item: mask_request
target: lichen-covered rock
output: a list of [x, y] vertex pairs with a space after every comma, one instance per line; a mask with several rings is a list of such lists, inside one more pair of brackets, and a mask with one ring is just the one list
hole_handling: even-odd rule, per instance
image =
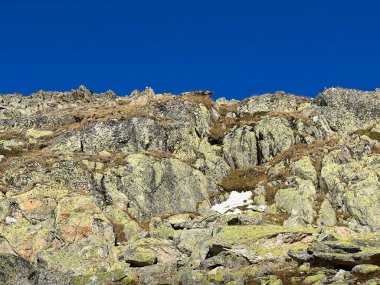
[[248, 99], [246, 104], [239, 108], [239, 112], [244, 113], [251, 113], [253, 114], [258, 112], [279, 111], [295, 111], [300, 107], [300, 103], [305, 103], [310, 99], [290, 95], [282, 91], [279, 91], [273, 94], [265, 94], [258, 96], [254, 96]]
[[295, 228], [284, 228], [280, 226], [228, 226], [222, 228], [218, 234], [209, 242], [211, 246], [210, 251], [215, 253], [222, 252], [227, 249], [232, 252], [244, 257], [252, 263], [264, 260], [279, 260], [286, 257], [288, 251], [303, 248], [307, 248], [308, 243], [314, 239], [312, 235], [316, 232], [311, 229], [301, 227]]
[[159, 159], [141, 154], [127, 156], [128, 167], [125, 169], [125, 173], [121, 179], [122, 186], [121, 191], [127, 195], [130, 200], [129, 209], [140, 219], [144, 219], [149, 218], [155, 215], [170, 214], [185, 212], [196, 212], [198, 204], [205, 199], [207, 199], [209, 194], [218, 193], [219, 189], [215, 183], [209, 180], [200, 172], [192, 168], [186, 164], [176, 159]]
[[314, 284], [324, 284], [327, 280], [326, 275], [324, 274], [316, 274], [318, 275], [313, 275], [309, 276], [304, 279], [303, 284], [309, 285]]
[[255, 166], [258, 161], [257, 156], [258, 154], [256, 137], [255, 133], [251, 127], [243, 126], [244, 127], [237, 128], [225, 136], [223, 143], [223, 154], [224, 158], [232, 168], [243, 169]]
[[334, 209], [331, 205], [327, 198], [322, 203], [320, 208], [319, 217], [318, 223], [323, 226], [327, 226], [331, 227], [336, 225], [337, 222], [336, 213]]
[[3, 284], [15, 284], [19, 283], [24, 284], [31, 284], [27, 278], [33, 273], [33, 267], [25, 260], [17, 256], [9, 254], [0, 254], [0, 282]]
[[258, 163], [268, 162], [277, 154], [293, 145], [295, 142], [294, 134], [290, 124], [287, 120], [281, 118], [273, 117], [268, 117], [261, 120], [255, 128], [256, 137], [259, 148], [259, 159]]
[[1, 253], [0, 256], [0, 280], [1, 284], [14, 284], [37, 285], [73, 285], [73, 280], [69, 277], [58, 273], [54, 273], [42, 270], [35, 268], [25, 260], [18, 256], [14, 255]]
[[292, 164], [291, 166], [294, 173], [296, 175], [300, 177], [305, 180], [309, 180], [316, 184], [317, 180], [317, 173], [313, 164], [312, 160], [307, 156], [305, 156], [300, 159]]
[[378, 91], [372, 92], [365, 92], [353, 89], [335, 88], [329, 88], [318, 95], [315, 101], [320, 107], [315, 109], [326, 118], [331, 128], [344, 133], [352, 131], [358, 128], [358, 126], [364, 127], [370, 125], [372, 120], [379, 118], [380, 110], [378, 102], [380, 99], [380, 94]]
[[178, 96], [169, 93], [157, 94], [150, 88], [118, 99], [111, 90], [98, 95], [83, 86], [67, 92], [38, 92], [29, 96], [14, 94], [0, 96], [0, 283], [33, 285], [128, 284], [322, 284], [328, 282], [335, 284], [373, 284], [380, 275], [377, 266], [380, 259], [380, 127], [379, 90], [368, 92], [338, 88], [327, 89], [315, 99], [302, 98], [281, 92], [252, 97], [243, 101], [220, 99], [213, 103], [209, 91], [184, 92]]
[[200, 142], [197, 151], [197, 157], [194, 164], [194, 167], [199, 170], [207, 176], [214, 179], [217, 182], [219, 182], [227, 175], [231, 168], [227, 163], [225, 159], [217, 154], [221, 152], [221, 146], [212, 146], [205, 137]]
[[342, 208], [352, 216], [360, 226], [367, 226], [372, 230], [376, 230], [380, 228], [379, 211], [379, 207], [380, 199], [379, 194], [380, 184], [377, 172], [378, 164], [380, 160], [378, 155], [370, 156], [365, 156], [359, 161], [351, 157], [350, 154], [337, 150], [325, 157], [321, 172], [321, 185], [327, 189], [334, 197], [334, 204]]
[[156, 239], [152, 238], [145, 238], [134, 242], [128, 245], [118, 247], [116, 250], [117, 257], [119, 261], [123, 261], [130, 264], [134, 267], [141, 267], [158, 263], [169, 263], [174, 262], [181, 259], [182, 255], [169, 241]]
[[94, 274], [99, 272], [106, 271], [116, 262], [116, 258], [109, 242], [100, 240], [95, 240], [91, 237], [87, 237], [71, 243], [66, 243], [57, 247], [53, 247], [40, 251], [37, 259], [39, 266], [42, 266], [50, 271], [61, 272], [72, 276], [75, 275], [79, 275]]
[[76, 151], [92, 154], [97, 154], [103, 151], [122, 152], [126, 153], [131, 152], [146, 151], [151, 149], [163, 151], [167, 150], [166, 142], [168, 138], [165, 131], [156, 121], [149, 118], [139, 117], [117, 121], [113, 120], [99, 123], [84, 128], [78, 131], [70, 131], [54, 139], [49, 149], [55, 151], [72, 152]]
[[361, 264], [353, 267], [352, 272], [358, 274], [369, 274], [380, 271], [380, 267], [376, 265], [368, 264]]
[[310, 181], [306, 180], [302, 180], [298, 179], [296, 188], [287, 188], [278, 190], [275, 196], [275, 201], [278, 208], [282, 209], [288, 213], [293, 218], [300, 218], [304, 221], [308, 223], [312, 223], [314, 219], [315, 215], [314, 207], [316, 192], [314, 185]]

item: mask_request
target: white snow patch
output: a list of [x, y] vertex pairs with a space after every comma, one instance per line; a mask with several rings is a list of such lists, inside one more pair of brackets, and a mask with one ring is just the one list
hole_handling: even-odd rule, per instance
[[17, 219], [13, 217], [9, 216], [6, 216], [5, 221], [7, 224], [12, 225], [10, 224], [15, 224], [17, 223]]
[[259, 205], [258, 207], [258, 211], [263, 212], [267, 209], [267, 205]]
[[240, 193], [233, 190], [230, 194], [229, 198], [225, 201], [219, 204], [214, 205], [211, 209], [222, 214], [238, 214], [242, 213], [242, 211], [236, 208], [240, 206], [246, 206], [253, 204], [253, 200], [251, 198], [253, 193], [249, 191]]

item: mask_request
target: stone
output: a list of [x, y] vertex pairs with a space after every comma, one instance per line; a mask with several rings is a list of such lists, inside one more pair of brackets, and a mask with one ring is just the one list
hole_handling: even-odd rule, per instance
[[328, 200], [329, 199], [326, 199], [322, 202], [319, 214], [319, 218], [318, 222], [320, 225], [327, 226], [331, 227], [336, 225], [337, 221], [336, 215], [335, 211]]
[[308, 272], [310, 269], [310, 263], [305, 263], [298, 267], [299, 272]]
[[314, 213], [315, 215], [314, 206], [314, 201], [316, 193], [315, 188], [311, 181], [305, 180], [297, 180], [298, 188], [287, 188], [278, 190], [275, 196], [275, 202], [278, 208], [283, 209], [288, 213], [294, 218], [301, 217], [306, 223], [312, 223], [314, 219]]
[[46, 130], [28, 129], [26, 132], [27, 137], [29, 137], [35, 139], [39, 139], [45, 137], [47, 137], [53, 135], [53, 132], [51, 131]]
[[378, 272], [380, 271], [380, 267], [376, 265], [368, 264], [361, 264], [354, 266], [352, 269], [352, 273], [359, 274], [369, 274], [373, 273]]
[[316, 274], [318, 275], [313, 275], [309, 276], [304, 279], [303, 284], [308, 284], [306, 285], [315, 284], [323, 284], [326, 280], [327, 282], [327, 278], [325, 274]]
[[127, 161], [129, 165], [121, 179], [121, 191], [127, 195], [130, 199], [130, 207], [139, 219], [149, 218], [155, 215], [170, 214], [176, 214], [184, 212], [196, 212], [198, 204], [202, 201], [207, 198], [209, 194], [218, 193], [219, 189], [215, 183], [209, 180], [200, 172], [192, 168], [179, 160], [166, 158], [159, 159], [140, 154], [127, 156]]
[[[255, 128], [257, 143], [260, 149], [259, 159], [258, 163], [264, 163], [269, 161], [277, 154], [293, 145], [295, 142], [294, 134], [289, 122], [285, 119], [274, 117], [268, 117], [260, 121]], [[277, 128], [273, 128], [274, 125]]]
[[294, 173], [296, 175], [305, 180], [309, 180], [313, 182], [315, 184], [317, 181], [317, 173], [314, 167], [312, 160], [307, 156], [305, 156], [300, 159], [292, 164], [291, 166]]
[[235, 129], [224, 137], [223, 144], [223, 154], [224, 158], [232, 168], [239, 169], [244, 169], [255, 166], [257, 163], [257, 147], [256, 136], [253, 128], [247, 126], [243, 126]]

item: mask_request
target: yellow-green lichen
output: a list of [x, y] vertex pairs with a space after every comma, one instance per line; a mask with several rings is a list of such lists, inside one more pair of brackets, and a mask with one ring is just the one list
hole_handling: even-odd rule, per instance
[[316, 274], [318, 275], [314, 275], [306, 277], [303, 282], [306, 285], [313, 284], [317, 283], [318, 284], [317, 282], [321, 282], [326, 279], [326, 275], [324, 274]]

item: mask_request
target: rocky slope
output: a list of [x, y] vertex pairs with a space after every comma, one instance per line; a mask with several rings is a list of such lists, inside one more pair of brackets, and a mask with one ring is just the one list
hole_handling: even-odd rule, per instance
[[76, 90], [62, 93], [41, 91], [29, 96], [14, 94], [0, 95], [0, 284], [273, 284], [380, 284], [380, 124], [380, 90], [368, 92], [338, 88], [326, 89], [314, 99], [299, 97], [279, 92], [252, 97], [242, 101], [219, 99], [213, 102], [209, 91], [188, 92], [179, 95], [156, 94], [149, 88], [141, 92], [135, 91], [128, 97], [118, 98], [111, 90], [97, 95], [82, 86]]

